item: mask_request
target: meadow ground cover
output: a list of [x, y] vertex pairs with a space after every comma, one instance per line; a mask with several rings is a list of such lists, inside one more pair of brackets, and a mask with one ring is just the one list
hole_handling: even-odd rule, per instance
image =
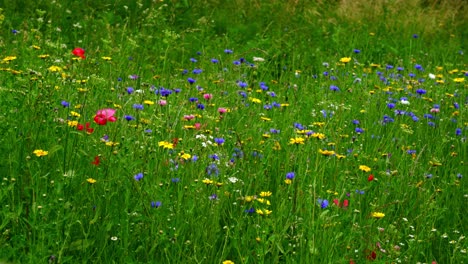
[[467, 263], [467, 214], [466, 161], [467, 109], [466, 21], [460, 13], [466, 8], [462, 2], [449, 1], [453, 6], [431, 1], [409, 1], [365, 6], [344, 2], [304, 4], [297, 1], [236, 1], [224, 5], [211, 1], [200, 1], [200, 6], [188, 1], [120, 1], [82, 6], [70, 1], [20, 5], [5, 1], [0, 13], [0, 132], [1, 211], [0, 261], [19, 263], [303, 263]]

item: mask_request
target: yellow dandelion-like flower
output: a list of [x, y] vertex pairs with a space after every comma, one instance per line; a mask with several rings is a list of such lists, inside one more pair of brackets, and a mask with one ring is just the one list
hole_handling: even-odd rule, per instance
[[62, 71], [62, 68], [54, 65], [48, 68], [48, 70], [52, 72], [58, 72]]
[[105, 57], [101, 57], [102, 59], [108, 61], [113, 60], [111, 59], [113, 58], [109, 57], [103, 56]]
[[279, 105], [282, 107], [287, 107], [290, 105], [287, 103], [283, 103]]
[[272, 212], [271, 210], [263, 209], [264, 210], [260, 209], [257, 209], [256, 212], [257, 214], [262, 215], [268, 215], [272, 213]]
[[246, 196], [244, 199], [244, 201], [248, 203], [252, 202], [255, 198], [254, 196]]
[[285, 184], [290, 185], [292, 183], [291, 179], [286, 179], [284, 180]]
[[351, 57], [344, 57], [340, 59], [340, 62], [343, 63], [347, 63], [351, 61]]
[[32, 48], [38, 50], [42, 49], [41, 48], [40, 46], [34, 45], [33, 44]]
[[223, 264], [236, 264], [232, 261], [230, 260], [226, 260], [221, 263]]
[[270, 134], [266, 133], [261, 136], [265, 138], [269, 138], [272, 136]]
[[67, 122], [68, 126], [72, 127], [76, 127], [78, 125], [78, 121], [69, 121]]
[[360, 170], [366, 172], [370, 172], [371, 170], [371, 168], [365, 165], [360, 165], [359, 168]]
[[38, 150], [34, 150], [33, 153], [34, 154], [38, 157], [40, 157], [48, 155], [48, 151], [45, 151], [41, 149], [36, 149]]
[[50, 57], [50, 55], [46, 54], [41, 54], [43, 55], [38, 55], [38, 58], [44, 59]]
[[154, 102], [149, 100], [146, 100], [142, 103], [149, 105], [154, 105], [155, 103]]
[[261, 117], [261, 120], [266, 121], [271, 121], [271, 118], [263, 117]]
[[270, 201], [266, 199], [262, 198], [259, 198], [255, 200], [257, 201], [264, 204], [269, 205], [271, 205]]
[[81, 115], [78, 113], [74, 111], [71, 111], [70, 114], [72, 116], [79, 118]]
[[182, 153], [184, 154], [180, 155], [181, 158], [185, 160], [189, 160], [191, 157], [191, 155], [187, 153]]
[[259, 104], [261, 103], [261, 100], [253, 97], [249, 97], [249, 100], [254, 103]]
[[268, 191], [264, 192], [266, 191], [264, 191], [260, 193], [260, 196], [263, 197], [268, 197], [272, 195], [272, 192]]
[[202, 182], [208, 185], [213, 184], [213, 181], [209, 179], [205, 179], [203, 180], [202, 181]]
[[465, 81], [465, 78], [461, 77], [463, 78], [456, 78], [452, 80], [457, 83], [461, 83]]
[[323, 127], [325, 124], [325, 122], [314, 122], [312, 125], [315, 127]]
[[305, 140], [305, 139], [301, 137], [296, 137], [298, 138], [290, 138], [290, 143], [288, 144], [294, 145], [292, 144], [296, 144], [298, 145], [300, 144], [304, 144]]
[[325, 156], [330, 156], [335, 155], [335, 152], [333, 151], [319, 149], [319, 153]]
[[158, 146], [163, 147], [165, 149], [173, 149], [174, 147], [174, 145], [170, 142], [164, 141], [160, 141], [159, 143], [158, 141]]
[[105, 142], [106, 147], [107, 146], [111, 146], [111, 147], [119, 145], [119, 143], [118, 142], [109, 141]]
[[281, 150], [281, 146], [279, 142], [277, 141], [275, 141], [273, 148], [273, 150]]
[[97, 182], [96, 180], [92, 178], [88, 178], [87, 181], [88, 183], [93, 184]]
[[321, 140], [327, 137], [323, 134], [321, 133], [315, 133], [313, 134], [312, 135], [313, 138], [317, 138]]
[[9, 56], [5, 57], [2, 61], [5, 62], [9, 62], [13, 60], [15, 60], [18, 58], [15, 56]]
[[374, 212], [370, 215], [373, 217], [379, 219], [383, 218], [385, 215], [384, 213], [380, 212]]
[[335, 157], [339, 159], [343, 159], [347, 156], [344, 155], [336, 154]]

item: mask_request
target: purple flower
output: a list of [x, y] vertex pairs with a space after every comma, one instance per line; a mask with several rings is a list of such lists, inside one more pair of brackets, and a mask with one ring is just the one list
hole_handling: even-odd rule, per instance
[[458, 173], [457, 176], [458, 179], [460, 179], [464, 176], [460, 173]]
[[359, 54], [361, 51], [359, 49], [355, 49], [352, 51], [356, 54]]
[[209, 199], [212, 200], [217, 200], [218, 198], [219, 197], [215, 194], [213, 194], [209, 196]]
[[188, 84], [192, 84], [196, 82], [196, 80], [192, 78], [191, 79], [190, 77], [186, 80], [190, 83]]
[[151, 203], [151, 207], [154, 208], [159, 208], [162, 204], [162, 202], [160, 201], [155, 201], [157, 202], [153, 201]]
[[422, 89], [417, 89], [416, 92], [417, 93], [420, 95], [426, 94], [427, 93], [426, 90]]
[[355, 125], [356, 125], [360, 124], [359, 120], [354, 120], [351, 122]]
[[213, 63], [217, 63], [220, 61], [218, 59], [212, 58], [211, 61]]
[[274, 129], [270, 129], [270, 133], [275, 134], [279, 134], [280, 132], [280, 130]]
[[246, 82], [238, 81], [237, 84], [239, 87], [244, 88], [248, 86], [248, 84]]
[[259, 84], [260, 88], [264, 91], [268, 90], [268, 86], [264, 83], [266, 82], [260, 82]]
[[336, 85], [331, 85], [330, 88], [331, 91], [339, 91], [340, 90], [339, 87], [335, 86]]
[[174, 183], [178, 183], [180, 180], [180, 178], [173, 178], [170, 180]]
[[127, 91], [128, 94], [132, 94], [134, 92], [134, 88], [132, 87], [127, 87], [126, 91]]
[[214, 142], [219, 145], [220, 145], [224, 144], [225, 140], [222, 138], [214, 138]]
[[188, 70], [187, 69], [183, 69], [182, 74], [183, 75], [187, 74], [188, 72]]
[[393, 109], [395, 106], [395, 104], [393, 103], [388, 103], [387, 106], [389, 109]]
[[218, 176], [219, 174], [219, 170], [216, 164], [215, 163], [211, 163], [208, 167], [207, 165], [206, 172], [208, 176]]
[[357, 127], [355, 128], [355, 132], [359, 134], [364, 132], [365, 131], [361, 128]]
[[420, 71], [424, 70], [423, 69], [423, 67], [421, 65], [417, 64], [415, 65], [415, 69], [416, 69]]
[[139, 78], [139, 76], [134, 74], [132, 75], [130, 75], [129, 78], [133, 80], [135, 80]]
[[319, 198], [318, 201], [318, 203], [322, 209], [324, 209], [328, 207], [329, 203], [329, 201], [328, 200]]
[[198, 61], [194, 58], [190, 58], [190, 61], [194, 63], [196, 63]]
[[420, 37], [419, 36], [418, 34], [413, 34], [412, 37], [416, 39]]
[[204, 104], [200, 103], [198, 104], [197, 105], [197, 109], [202, 110], [206, 109], [205, 108]]
[[198, 98], [192, 97], [188, 99], [190, 100], [189, 101], [193, 103], [194, 102], [198, 102]]
[[288, 172], [286, 175], [286, 179], [290, 179], [290, 180], [294, 179], [295, 175], [295, 172]]
[[127, 121], [131, 121], [136, 119], [132, 116], [130, 115], [125, 115], [124, 117]]
[[144, 108], [145, 107], [141, 104], [133, 104], [133, 108], [137, 110], [143, 110]]
[[139, 180], [143, 179], [143, 173], [139, 173], [135, 175], [134, 174], [134, 179], [137, 181], [141, 181]]
[[234, 63], [232, 64], [236, 65], [240, 65], [242, 63], [238, 60], [236, 60], [232, 62]]
[[225, 49], [224, 52], [227, 54], [232, 54], [233, 52], [233, 51], [229, 49]]
[[463, 133], [462, 132], [461, 128], [457, 128], [455, 132], [456, 135], [459, 136]]
[[69, 105], [69, 102], [63, 100], [62, 102], [61, 100], [61, 104], [64, 108], [69, 107], [70, 103]]
[[404, 67], [397, 67], [398, 72], [399, 71], [403, 71], [404, 69]]
[[203, 70], [201, 69], [195, 69], [191, 72], [194, 74], [201, 74]]

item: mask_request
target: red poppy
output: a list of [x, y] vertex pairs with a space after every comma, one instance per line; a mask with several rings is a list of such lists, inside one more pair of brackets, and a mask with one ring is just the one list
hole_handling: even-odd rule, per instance
[[106, 125], [107, 121], [111, 122], [115, 122], [117, 119], [114, 115], [116, 111], [117, 110], [111, 109], [101, 109], [103, 110], [99, 110], [94, 118], [94, 120], [97, 124], [102, 125]]
[[367, 257], [368, 260], [375, 260], [377, 256], [375, 252], [376, 251], [372, 251]]
[[369, 182], [374, 180], [374, 175], [372, 174], [370, 174], [368, 178], [368, 180]]
[[85, 59], [85, 50], [81, 48], [75, 48], [74, 50], [73, 48], [72, 54], [76, 56], [81, 57], [83, 59]]
[[348, 207], [349, 203], [349, 201], [348, 200], [344, 200], [341, 204], [338, 199], [334, 199], [333, 202], [336, 206], [343, 207]]
[[95, 156], [94, 159], [93, 163], [92, 161], [91, 163], [97, 166], [99, 166], [100, 162], [100, 157], [99, 156]]

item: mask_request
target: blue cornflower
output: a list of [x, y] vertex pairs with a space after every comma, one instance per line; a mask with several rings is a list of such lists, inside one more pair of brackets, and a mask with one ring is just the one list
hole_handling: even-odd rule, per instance
[[215, 163], [211, 163], [208, 167], [207, 165], [206, 172], [208, 176], [218, 176], [219, 174], [219, 170], [216, 164]]
[[213, 194], [209, 196], [209, 199], [212, 200], [217, 200], [218, 198], [219, 197], [215, 194]]
[[331, 85], [330, 88], [331, 91], [339, 91], [340, 90], [339, 87], [335, 86], [336, 85]]
[[139, 173], [135, 175], [134, 174], [134, 179], [137, 181], [141, 181], [139, 180], [143, 179], [143, 173]]
[[198, 160], [198, 156], [197, 155], [193, 155], [191, 159], [192, 162], [196, 162]]
[[394, 66], [392, 65], [386, 65], [386, 69], [389, 70], [394, 68]]
[[404, 69], [404, 67], [397, 67], [397, 71], [403, 71]]
[[234, 63], [232, 64], [236, 65], [240, 65], [242, 63], [238, 60], [236, 60], [232, 62]]
[[355, 132], [359, 134], [364, 132], [365, 131], [361, 128], [357, 127], [355, 128]]
[[454, 102], [453, 105], [455, 109], [459, 109], [459, 104], [456, 102]]
[[172, 177], [171, 182], [176, 183], [178, 183], [180, 180], [180, 178], [173, 178]]
[[272, 101], [272, 106], [278, 108], [282, 107], [281, 106], [281, 104], [274, 101], [273, 103]]
[[352, 122], [355, 126], [356, 125], [360, 124], [359, 120], [352, 120]]
[[127, 87], [126, 91], [127, 91], [128, 94], [132, 94], [134, 92], [134, 88], [132, 87]]
[[426, 90], [422, 89], [417, 89], [416, 92], [417, 93], [420, 95], [426, 94], [427, 93]]
[[413, 34], [412, 37], [416, 39], [417, 38], [419, 38], [419, 35], [417, 34]]
[[172, 95], [172, 90], [166, 89], [163, 87], [161, 87], [160, 92], [159, 90], [160, 95], [166, 97], [170, 95], [171, 93]]
[[237, 84], [239, 87], [244, 88], [248, 86], [248, 84], [246, 82], [238, 81]]
[[69, 103], [69, 102], [63, 100], [62, 102], [61, 100], [61, 105], [66, 108], [67, 106], [68, 108], [70, 104]]
[[232, 54], [233, 52], [233, 51], [229, 49], [225, 49], [224, 52], [227, 54]]
[[175, 92], [176, 94], [181, 92], [181, 89], [179, 88], [174, 88], [173, 90], [174, 94]]
[[294, 126], [296, 129], [303, 130], [305, 129], [303, 125], [299, 123], [294, 123]]
[[423, 117], [429, 119], [434, 119], [433, 115], [429, 114], [424, 114]]
[[205, 108], [204, 104], [200, 103], [198, 104], [197, 105], [197, 109], [204, 110]]
[[225, 140], [222, 138], [214, 138], [214, 142], [219, 145], [220, 145], [224, 144]]
[[421, 65], [417, 64], [415, 65], [415, 69], [422, 71], [423, 69], [423, 67]]
[[192, 73], [195, 74], [200, 74], [204, 71], [201, 69], [197, 69], [197, 68], [193, 70]]
[[273, 107], [271, 106], [273, 105], [267, 104], [262, 107], [266, 110], [269, 110]]
[[461, 128], [457, 128], [455, 132], [456, 136], [460, 136], [462, 133], [462, 132]]
[[433, 177], [433, 175], [429, 173], [424, 175], [426, 176], [425, 177], [429, 179]]
[[20, 33], [19, 32], [19, 31], [15, 29], [14, 29], [10, 31], [14, 34]]
[[143, 110], [144, 108], [145, 107], [141, 104], [133, 104], [133, 108], [137, 110]]
[[272, 97], [276, 97], [276, 93], [274, 91], [270, 91], [266, 93], [268, 94], [268, 95]]
[[190, 60], [191, 62], [196, 63], [197, 61], [198, 60], [194, 58], [190, 58]]
[[394, 121], [394, 119], [386, 115], [384, 115], [383, 119], [383, 123], [395, 122]]
[[149, 134], [153, 132], [151, 129], [148, 129], [144, 130], [144, 132]]
[[286, 175], [286, 179], [290, 179], [290, 180], [294, 179], [295, 175], [295, 172], [288, 172]]
[[260, 82], [259, 84], [260, 88], [264, 91], [268, 90], [269, 87], [264, 83], [266, 82]]
[[328, 200], [319, 198], [318, 201], [318, 203], [322, 209], [327, 208], [329, 204], [329, 201]]
[[193, 103], [194, 102], [198, 102], [198, 98], [194, 97], [190, 97], [192, 98], [189, 98], [189, 101]]
[[252, 214], [256, 212], [257, 211], [253, 208], [250, 208], [243, 211], [248, 214]]
[[214, 58], [212, 58], [211, 61], [213, 63], [219, 63], [219, 60]]
[[124, 117], [127, 121], [131, 121], [136, 119], [132, 116], [130, 115], [125, 115]]
[[192, 78], [191, 79], [190, 77], [186, 80], [190, 83], [188, 84], [192, 84], [196, 82], [196, 80]]
[[160, 201], [155, 201], [157, 202], [153, 201], [151, 203], [151, 207], [154, 208], [159, 208], [162, 204], [162, 202]]
[[270, 129], [270, 133], [275, 134], [279, 134], [280, 132], [280, 130], [274, 129]]
[[328, 76], [330, 74], [326, 71], [324, 72], [323, 73], [324, 76]]
[[389, 109], [393, 109], [396, 105], [393, 103], [388, 103], [387, 106]]
[[239, 94], [241, 96], [244, 98], [248, 97], [247, 96], [247, 93], [243, 92], [245, 91], [240, 91]]
[[407, 150], [407, 152], [406, 150], [407, 154], [414, 155], [412, 154], [416, 154], [416, 150]]
[[356, 193], [361, 194], [361, 195], [365, 193], [365, 191], [364, 190], [360, 190], [356, 189]]
[[436, 126], [434, 122], [429, 121], [427, 124], [432, 127], [435, 127]]
[[460, 179], [464, 176], [460, 173], [457, 173], [457, 178]]
[[414, 122], [418, 122], [419, 120], [419, 119], [415, 114], [414, 116], [413, 114], [412, 119]]
[[188, 72], [188, 70], [187, 69], [183, 69], [182, 74], [183, 75], [187, 74]]
[[408, 74], [410, 78], [414, 78], [416, 75], [414, 73], [410, 73]]
[[361, 51], [359, 49], [355, 49], [352, 51], [356, 54], [359, 54]]

